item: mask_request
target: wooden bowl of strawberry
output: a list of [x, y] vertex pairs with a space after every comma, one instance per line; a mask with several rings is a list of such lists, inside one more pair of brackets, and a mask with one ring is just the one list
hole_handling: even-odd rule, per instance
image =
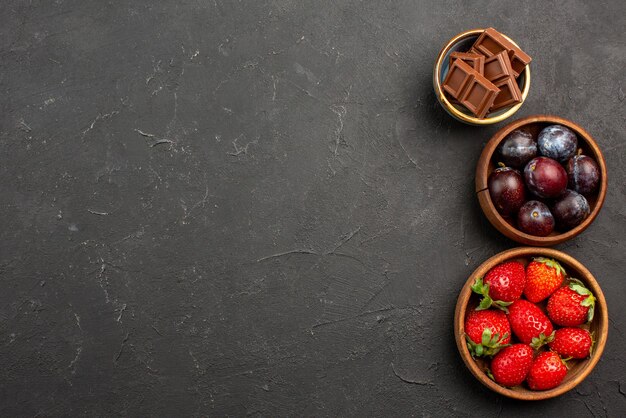
[[455, 338], [461, 357], [473, 375], [490, 389], [505, 396], [522, 400], [540, 400], [558, 396], [572, 389], [588, 376], [599, 360], [605, 347], [608, 331], [608, 315], [605, 298], [594, 276], [576, 259], [558, 250], [535, 247], [521, 247], [502, 252], [487, 260], [475, 270], [464, 285], [457, 302], [455, 314]]

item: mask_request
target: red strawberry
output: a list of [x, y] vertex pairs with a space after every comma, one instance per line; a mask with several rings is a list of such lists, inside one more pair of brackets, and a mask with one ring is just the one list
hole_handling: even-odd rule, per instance
[[567, 368], [565, 363], [555, 352], [543, 352], [536, 357], [532, 364], [528, 375], [527, 382], [531, 390], [544, 390], [551, 389], [559, 385], [563, 380], [567, 373]]
[[542, 301], [549, 296], [561, 286], [563, 282], [566, 273], [562, 266], [555, 260], [540, 257], [534, 258], [532, 262], [527, 265], [526, 272], [526, 285], [524, 290], [524, 294], [529, 301], [535, 303]]
[[520, 298], [524, 289], [526, 281], [526, 276], [523, 264], [515, 261], [509, 261], [498, 265], [493, 268], [486, 274], [484, 278], [477, 278], [471, 289], [475, 292], [484, 296], [479, 306], [480, 309], [486, 309], [493, 305], [507, 312], [506, 306]]
[[563, 328], [556, 331], [554, 336], [554, 340], [548, 344], [550, 348], [561, 356], [577, 359], [583, 359], [587, 357], [591, 354], [592, 344], [591, 334], [587, 330], [579, 328]]
[[571, 327], [580, 325], [593, 319], [595, 302], [595, 298], [591, 292], [579, 281], [575, 279], [570, 279], [571, 281], [568, 286], [558, 289], [550, 298], [547, 305], [547, 311], [550, 318], [556, 325]]
[[491, 363], [491, 372], [495, 381], [501, 385], [509, 387], [520, 385], [525, 380], [533, 361], [533, 350], [529, 345], [523, 344], [514, 344], [503, 349], [495, 355]]
[[467, 316], [465, 322], [465, 329], [467, 344], [471, 354], [476, 357], [485, 356], [491, 356], [497, 353], [503, 347], [509, 344], [511, 332], [509, 322], [504, 312], [496, 310], [471, 310]]
[[545, 343], [548, 342], [553, 331], [553, 326], [548, 318], [539, 307], [525, 300], [519, 299], [509, 306], [509, 319], [513, 332], [522, 343], [527, 344], [532, 344], [533, 348], [538, 348]]

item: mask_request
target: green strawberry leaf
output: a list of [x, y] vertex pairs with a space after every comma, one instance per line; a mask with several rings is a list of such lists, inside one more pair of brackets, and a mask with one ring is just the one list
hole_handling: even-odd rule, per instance
[[538, 350], [541, 346], [541, 345], [540, 341], [538, 337], [533, 337], [530, 345], [533, 349]]
[[544, 333], [540, 333], [539, 337], [533, 337], [531, 341], [531, 347], [537, 350], [544, 345], [553, 341], [554, 340], [555, 332], [553, 331], [549, 336], [545, 336], [545, 334]]
[[485, 328], [482, 335], [482, 345], [486, 346], [490, 346], [489, 345], [492, 340], [492, 332], [490, 328]]
[[483, 282], [483, 278], [477, 278], [471, 288], [474, 293], [478, 294], [483, 296], [479, 304], [479, 305], [474, 309], [478, 311], [487, 309], [493, 306], [507, 313], [509, 309], [505, 308], [513, 302], [506, 302], [497, 300], [493, 300], [489, 295], [490, 285]]
[[488, 369], [487, 368], [486, 373], [491, 380], [495, 381], [495, 379], [490, 369]]
[[589, 322], [593, 319], [595, 307], [595, 303], [596, 299], [592, 292], [584, 286], [584, 285], [580, 280], [576, 279], [571, 279], [569, 286], [570, 289], [583, 296], [588, 296], [581, 302], [581, 306], [589, 308], [587, 316], [587, 322]]
[[543, 257], [537, 257], [533, 260], [544, 264], [545, 264], [550, 267], [554, 268], [564, 276], [566, 275], [566, 271], [565, 270], [557, 260], [551, 259]]
[[472, 357], [475, 357], [476, 345], [466, 333], [465, 335], [467, 347]]
[[493, 302], [493, 300], [488, 296], [484, 296], [479, 304], [475, 309], [476, 310], [485, 310], [492, 306]]
[[589, 307], [589, 309], [587, 315], [587, 322], [591, 322], [593, 320], [595, 308], [594, 304], [591, 304]]
[[472, 291], [478, 294], [484, 295], [484, 286], [483, 279], [484, 278], [480, 277], [476, 279], [473, 285], [471, 287]]
[[578, 283], [573, 281], [569, 284], [569, 288], [579, 294], [584, 296], [587, 295], [592, 295], [592, 292], [588, 289], [581, 283], [578, 280]]
[[493, 302], [492, 298], [489, 295], [489, 284], [484, 284], [482, 278], [477, 278], [471, 288], [473, 292], [483, 296], [480, 303], [474, 310], [483, 310], [487, 309], [492, 306]]
[[474, 343], [468, 335], [466, 333], [466, 339], [468, 350], [469, 350], [472, 357], [480, 357], [483, 355], [484, 349], [483, 345]]
[[589, 296], [581, 302], [581, 305], [587, 307], [594, 307], [595, 305], [596, 298], [591, 294]]
[[509, 312], [508, 308], [506, 308], [514, 302], [506, 302], [498, 300], [495, 301], [493, 301], [492, 305], [497, 308], [503, 311], [508, 314]]
[[472, 341], [470, 337], [466, 334], [466, 338], [468, 349], [473, 357], [492, 356], [498, 353], [502, 348], [511, 345], [509, 344], [502, 344], [502, 341], [509, 337], [506, 332], [501, 338], [499, 334], [493, 334], [490, 328], [485, 328], [481, 338], [481, 343], [478, 344]]

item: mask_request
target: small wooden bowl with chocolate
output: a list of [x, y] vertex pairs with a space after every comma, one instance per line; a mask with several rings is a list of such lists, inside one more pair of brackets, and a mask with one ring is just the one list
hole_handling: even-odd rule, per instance
[[433, 83], [437, 99], [447, 112], [457, 120], [472, 125], [489, 125], [505, 120], [519, 110], [530, 90], [530, 71], [529, 64], [531, 59], [514, 41], [492, 28], [468, 30], [457, 35], [446, 44], [438, 55], [434, 68]]

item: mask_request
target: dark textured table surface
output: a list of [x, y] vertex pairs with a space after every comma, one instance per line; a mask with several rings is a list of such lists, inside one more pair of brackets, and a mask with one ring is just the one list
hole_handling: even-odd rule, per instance
[[[0, 170], [2, 181], [0, 261], [0, 416], [223, 416], [520, 416], [552, 414], [558, 416], [626, 416], [625, 332], [626, 168], [624, 83], [626, 8], [624, 1], [543, 3], [439, 1], [364, 2], [179, 0], [175, 1], [10, 1], [0, 4]], [[473, 269], [485, 259], [516, 244], [501, 236], [483, 217], [473, 192], [473, 172], [483, 145], [502, 124], [485, 128], [468, 127], [452, 120], [436, 103], [431, 83], [433, 61], [442, 45], [461, 30], [492, 25], [519, 42], [533, 57], [531, 95], [515, 118], [538, 113], [557, 114], [583, 125], [605, 151], [610, 178], [607, 200], [597, 220], [583, 235], [558, 247], [581, 260], [597, 277], [609, 303], [610, 335], [604, 356], [590, 377], [573, 391], [557, 399], [536, 403], [511, 402], [488, 391], [466, 370], [455, 348], [452, 330], [453, 310], [459, 289]]]

